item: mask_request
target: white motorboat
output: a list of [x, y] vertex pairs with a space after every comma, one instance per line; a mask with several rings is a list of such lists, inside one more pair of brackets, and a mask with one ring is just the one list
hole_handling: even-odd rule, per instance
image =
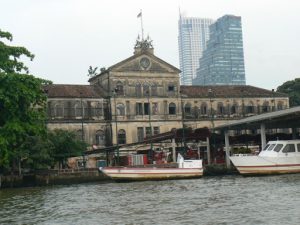
[[182, 156], [179, 153], [177, 163], [175, 166], [171, 167], [159, 165], [151, 165], [151, 167], [146, 166], [132, 167], [100, 167], [99, 170], [112, 179], [118, 181], [131, 181], [154, 180], [158, 180], [179, 179], [198, 178], [203, 175], [203, 171], [202, 160], [184, 160]]
[[300, 140], [278, 140], [276, 141], [269, 141], [263, 150], [257, 155], [248, 155], [240, 154], [231, 156], [230, 159], [241, 175], [260, 175], [275, 174], [296, 173], [300, 173]]

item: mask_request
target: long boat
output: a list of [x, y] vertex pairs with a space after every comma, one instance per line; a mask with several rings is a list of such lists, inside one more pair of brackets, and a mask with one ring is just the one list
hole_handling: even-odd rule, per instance
[[151, 167], [147, 166], [147, 167], [143, 166], [135, 167], [100, 167], [99, 170], [106, 175], [112, 179], [116, 181], [134, 181], [157, 180], [181, 179], [196, 178], [200, 178], [203, 174], [203, 168], [201, 159], [197, 160], [184, 160], [182, 156], [179, 154], [177, 162], [173, 167], [166, 166], [165, 168], [161, 165], [151, 165]]
[[279, 174], [296, 173], [300, 173], [300, 140], [278, 140], [276, 141], [269, 141], [267, 144], [258, 155], [246, 155], [240, 154], [231, 156], [230, 159], [241, 175], [260, 175]]

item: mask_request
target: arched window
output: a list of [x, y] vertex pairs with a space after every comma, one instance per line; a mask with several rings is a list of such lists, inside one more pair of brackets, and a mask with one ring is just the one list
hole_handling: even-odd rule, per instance
[[148, 97], [150, 96], [150, 89], [148, 84], [144, 84], [143, 89], [143, 96]]
[[239, 104], [235, 103], [231, 106], [230, 110], [230, 114], [237, 114], [238, 112], [238, 105]]
[[54, 114], [55, 112], [55, 117], [63, 117], [63, 105], [59, 103], [57, 104], [55, 104], [54, 109], [55, 109]]
[[97, 132], [96, 130], [96, 135], [95, 137], [96, 141], [96, 145], [103, 145], [104, 147], [105, 143], [105, 134], [103, 130], [98, 130]]
[[269, 102], [267, 101], [266, 100], [263, 104], [262, 108], [262, 112], [264, 113], [269, 112]]
[[252, 101], [250, 101], [246, 107], [246, 114], [253, 114], [254, 112], [254, 105]]
[[186, 115], [190, 115], [191, 113], [191, 105], [192, 104], [188, 103], [186, 105], [185, 103], [184, 110], [184, 114]]
[[82, 117], [84, 112], [83, 113], [84, 109], [85, 108], [81, 108], [84, 107], [82, 103], [80, 102], [76, 102], [74, 108], [75, 106], [75, 117]]
[[207, 103], [203, 102], [202, 104], [201, 102], [201, 109], [200, 112], [201, 110], [201, 115], [207, 115]]
[[284, 109], [284, 105], [282, 101], [279, 101], [277, 104], [277, 109], [279, 110], [283, 110]]
[[119, 95], [124, 95], [124, 87], [122, 82], [120, 81], [118, 81], [116, 85], [116, 90], [117, 88], [116, 94]]
[[118, 103], [116, 107], [117, 113], [117, 115], [122, 116], [126, 115], [125, 114], [125, 108], [123, 104], [122, 103]]
[[118, 144], [126, 144], [126, 134], [125, 130], [122, 129], [118, 131]]
[[137, 97], [141, 97], [142, 92], [142, 88], [141, 84], [137, 83], [139, 84], [136, 84], [135, 90], [136, 88], [136, 95]]
[[153, 84], [151, 87], [151, 96], [158, 96], [157, 88], [157, 84]]
[[94, 116], [99, 117], [103, 115], [103, 104], [99, 102], [98, 102], [95, 107], [94, 110]]
[[174, 103], [170, 103], [169, 106], [169, 115], [175, 115], [176, 113], [176, 104]]
[[224, 106], [222, 102], [219, 102], [217, 106], [218, 114], [221, 115], [225, 114], [225, 110]]

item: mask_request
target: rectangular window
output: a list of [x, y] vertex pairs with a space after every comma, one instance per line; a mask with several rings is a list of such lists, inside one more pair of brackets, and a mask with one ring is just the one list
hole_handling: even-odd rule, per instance
[[174, 85], [168, 85], [168, 91], [170, 92], [174, 92], [176, 89]]
[[140, 142], [144, 141], [144, 128], [142, 127], [138, 127], [137, 130], [137, 134], [138, 142]]
[[136, 115], [143, 115], [143, 107], [142, 103], [136, 103]]
[[154, 135], [156, 135], [160, 133], [160, 128], [158, 127], [153, 127], [153, 131]]
[[151, 128], [150, 127], [146, 127], [146, 138], [152, 137], [151, 136]]
[[158, 113], [158, 103], [152, 103], [152, 115], [157, 115]]
[[144, 115], [149, 115], [149, 110], [150, 112], [149, 108], [150, 109], [149, 105], [151, 104], [147, 103], [144, 103]]

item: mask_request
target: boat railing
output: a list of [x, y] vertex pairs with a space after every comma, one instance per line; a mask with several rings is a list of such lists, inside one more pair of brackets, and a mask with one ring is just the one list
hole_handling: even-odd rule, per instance
[[245, 156], [254, 156], [254, 154], [233, 154], [233, 156], [240, 156], [238, 157]]

